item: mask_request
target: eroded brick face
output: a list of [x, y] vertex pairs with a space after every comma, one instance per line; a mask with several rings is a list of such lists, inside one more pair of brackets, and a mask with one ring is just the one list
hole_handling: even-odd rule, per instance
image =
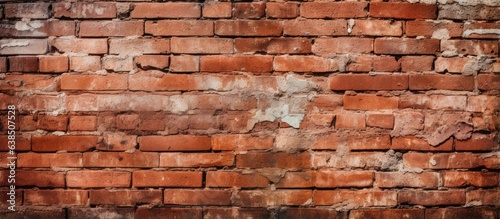
[[[0, 218], [198, 218], [257, 218], [261, 219], [306, 218], [362, 219], [367, 218], [500, 218], [500, 143], [498, 133], [500, 126], [500, 65], [499, 50], [500, 28], [500, 4], [496, 1], [484, 0], [312, 1], [205, 1], [97, 0], [93, 1], [6, 1], [0, 5], [0, 205]], [[17, 156], [15, 212], [8, 210], [10, 170], [7, 165], [11, 156]], [[16, 106], [15, 122], [16, 154], [9, 154], [8, 105]]]

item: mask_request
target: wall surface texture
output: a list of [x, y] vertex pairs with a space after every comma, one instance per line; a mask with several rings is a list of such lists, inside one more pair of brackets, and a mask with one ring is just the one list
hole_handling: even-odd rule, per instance
[[[91, 1], [2, 1], [0, 7], [0, 218], [103, 218], [107, 219], [130, 218], [266, 218], [278, 219], [299, 218], [477, 218], [492, 219], [500, 217], [500, 148], [498, 139], [500, 83], [499, 39], [500, 35], [500, 2], [495, 0], [321, 1], [264, 1], [244, 2], [200, 1], [99, 0]], [[11, 211], [14, 200], [16, 212]]]

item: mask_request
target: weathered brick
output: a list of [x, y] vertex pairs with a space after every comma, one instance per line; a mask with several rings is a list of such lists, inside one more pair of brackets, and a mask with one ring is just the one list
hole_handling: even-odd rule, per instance
[[412, 90], [467, 90], [472, 91], [474, 88], [474, 79], [472, 76], [450, 75], [426, 74], [413, 74], [409, 76], [409, 89]]
[[437, 188], [439, 185], [439, 173], [430, 172], [416, 173], [410, 173], [388, 172], [376, 172], [375, 175], [375, 183], [377, 187], [382, 188], [394, 188], [401, 187], [422, 188]]
[[215, 38], [179, 38], [175, 37], [171, 39], [171, 49], [172, 53], [189, 54], [216, 54], [233, 53], [233, 39]]
[[314, 186], [318, 188], [327, 188], [348, 187], [361, 188], [365, 187], [369, 187], [373, 186], [374, 176], [373, 172], [367, 171], [317, 171], [315, 173]]
[[116, 39], [110, 39], [109, 48], [109, 54], [123, 54], [127, 55], [142, 54], [164, 54], [170, 52], [170, 39], [145, 38], [129, 39], [118, 38]]
[[119, 72], [127, 72], [133, 70], [134, 67], [133, 62], [133, 57], [131, 56], [117, 56], [109, 55], [102, 58], [103, 68], [110, 71]]
[[217, 167], [232, 166], [235, 161], [234, 154], [229, 152], [223, 153], [160, 153], [160, 167]]
[[23, 21], [7, 22], [0, 24], [0, 28], [3, 28], [0, 32], [0, 36], [5, 37], [36, 37], [59, 36], [70, 36], [75, 35], [76, 26], [74, 21], [53, 20], [49, 21], [34, 20], [32, 21]]
[[68, 129], [71, 131], [92, 131], [96, 130], [97, 126], [97, 120], [96, 116], [71, 116], [69, 120], [69, 125]]
[[265, 2], [240, 3], [238, 2], [239, 3], [234, 3], [233, 13], [233, 17], [239, 19], [258, 19], [264, 17], [266, 5]]
[[271, 72], [273, 67], [273, 56], [204, 56], [200, 58], [200, 70], [207, 72], [228, 72], [239, 71], [259, 73]]
[[465, 191], [461, 190], [436, 191], [414, 190], [405, 190], [398, 192], [398, 198], [397, 196], [398, 203], [404, 204], [417, 205], [429, 206], [452, 205], [461, 205], [465, 204]]
[[225, 171], [211, 171], [207, 172], [206, 179], [206, 185], [209, 187], [228, 187], [251, 188], [266, 188], [269, 184], [269, 180], [263, 175], [259, 173], [247, 173], [249, 174], [233, 172]]
[[230, 18], [232, 15], [232, 3], [230, 2], [209, 1], [208, 1], [206, 2], [205, 2], [202, 8], [202, 16], [206, 18]]
[[496, 189], [491, 189], [493, 190], [471, 190], [466, 193], [467, 204], [477, 203], [478, 202], [484, 205], [488, 205], [499, 206], [500, 200], [500, 190]]
[[365, 74], [366, 75], [356, 74], [342, 74], [331, 77], [329, 86], [331, 90], [404, 90], [408, 89], [408, 76], [406, 75], [394, 74], [396, 75], [377, 75], [373, 76]]
[[447, 57], [451, 56], [462, 55], [480, 55], [493, 56], [497, 56], [499, 51], [499, 46], [497, 41], [475, 40], [442, 40], [441, 43], [441, 49], [442, 55]]
[[133, 171], [132, 181], [134, 187], [202, 187], [202, 172], [182, 171], [157, 171], [143, 170]]
[[235, 217], [232, 215], [238, 215], [239, 217], [246, 218], [271, 218], [271, 211], [268, 210], [264, 208], [240, 208], [235, 207], [231, 208], [206, 208], [206, 212], [207, 212], [204, 216], [205, 219], [209, 219], [226, 218]]
[[72, 74], [63, 74], [61, 78], [61, 89], [64, 90], [123, 90], [127, 89], [128, 76], [123, 74], [92, 75]]
[[82, 21], [80, 25], [79, 33], [80, 37], [95, 37], [116, 36], [142, 36], [144, 33], [144, 21]]
[[163, 55], [142, 55], [135, 58], [135, 64], [140, 68], [145, 70], [158, 69], [164, 69], [168, 68], [170, 63], [170, 59], [169, 56]]
[[72, 3], [52, 3], [52, 9], [54, 13], [54, 17], [59, 18], [115, 18], [117, 13], [116, 11], [116, 7], [115, 3], [109, 2], [76, 2]]
[[[139, 218], [141, 217], [154, 219], [158, 219], [162, 217], [173, 218], [202, 218], [203, 216], [203, 212], [202, 208], [191, 207], [187, 208], [179, 208], [171, 207], [157, 208], [141, 207], [139, 208], [138, 208], [135, 214], [135, 218]], [[134, 216], [130, 217], [134, 219]]]
[[156, 22], [148, 21], [145, 22], [145, 34], [151, 34], [157, 36], [213, 36], [214, 32], [214, 25], [212, 21], [200, 20], [161, 20]]
[[232, 194], [230, 190], [199, 190], [177, 189], [166, 189], [164, 192], [164, 204], [189, 205], [200, 205], [204, 206], [217, 205], [231, 205], [231, 194]]
[[5, 18], [20, 18], [41, 19], [45, 19], [49, 18], [49, 11], [50, 3], [46, 3], [40, 2], [38, 3], [8, 3], [4, 5], [5, 9], [4, 7]]
[[108, 52], [108, 46], [107, 39], [92, 38], [92, 39], [87, 38], [83, 39], [82, 38], [64, 37], [60, 37], [52, 40], [51, 45], [60, 52], [65, 53], [74, 53], [97, 54], [104, 54]]
[[448, 4], [440, 6], [439, 14], [438, 18], [441, 19], [465, 20], [496, 20], [500, 19], [500, 15], [497, 12], [498, 9], [496, 7], [484, 5], [483, 4], [473, 5]]
[[34, 56], [12, 56], [8, 58], [9, 66], [9, 71], [12, 72], [38, 72], [39, 68], [39, 61], [38, 57]]
[[301, 72], [329, 72], [338, 71], [339, 68], [337, 59], [319, 57], [313, 56], [275, 56], [274, 59], [273, 67], [275, 71], [283, 71], [288, 72], [286, 71]]
[[83, 166], [86, 167], [131, 167], [146, 168], [159, 167], [158, 153], [142, 152], [136, 152], [132, 153], [124, 152], [90, 152], [83, 154]]
[[267, 2], [266, 5], [266, 13], [268, 17], [275, 18], [295, 18], [299, 16], [299, 4], [291, 2]]
[[500, 24], [498, 23], [475, 22], [474, 22], [469, 22], [464, 24], [464, 25], [463, 37], [466, 38], [497, 39], [499, 34], [495, 34], [494, 31], [500, 29]]
[[364, 38], [356, 38], [338, 37], [340, 38], [322, 39], [316, 39], [313, 44], [312, 51], [314, 54], [321, 55], [342, 54], [369, 53], [373, 50], [373, 43], [372, 39]]
[[336, 117], [335, 127], [339, 129], [365, 129], [366, 127], [365, 114], [361, 113], [351, 113], [349, 114], [338, 114]]
[[106, 205], [129, 206], [133, 206], [139, 204], [146, 204], [157, 205], [162, 203], [162, 197], [163, 195], [161, 190], [90, 190], [90, 205]]
[[221, 36], [280, 36], [283, 30], [283, 28], [280, 22], [272, 20], [226, 20], [215, 21], [215, 34]]
[[66, 109], [69, 111], [109, 111], [159, 111], [168, 109], [169, 101], [169, 96], [150, 94], [101, 94], [97, 95], [93, 94], [81, 94], [79, 95], [70, 95], [66, 97]]
[[349, 35], [375, 36], [402, 36], [402, 22], [400, 21], [373, 20], [372, 20], [355, 20], [354, 25]]
[[135, 3], [133, 9], [130, 14], [130, 18], [199, 18], [201, 15], [201, 8], [199, 4], [195, 3], [185, 3], [169, 2], [167, 3]]
[[30, 55], [43, 54], [47, 53], [48, 49], [48, 43], [46, 39], [0, 39], [0, 55]]
[[343, 100], [344, 104], [344, 109], [349, 110], [371, 110], [392, 109], [398, 109], [398, 103], [399, 99], [396, 97], [385, 97], [367, 94], [359, 94], [354, 96], [349, 95], [345, 95]]
[[273, 146], [273, 138], [269, 137], [259, 136], [261, 137], [244, 134], [221, 134], [217, 135], [212, 135], [212, 144], [213, 150], [220, 150], [225, 151], [229, 150], [244, 151], [251, 150], [268, 149]]
[[240, 53], [252, 53], [264, 52], [270, 54], [301, 54], [310, 53], [312, 45], [311, 40], [303, 38], [236, 38], [234, 44], [235, 52]]
[[69, 70], [69, 66], [68, 57], [64, 56], [39, 56], [39, 70], [40, 72], [53, 73], [60, 73], [65, 72]]
[[398, 218], [417, 219], [421, 218], [425, 214], [425, 210], [423, 209], [417, 209], [414, 208], [410, 209], [368, 209], [354, 210], [350, 211], [350, 218], [355, 219], [360, 219], [373, 217], [374, 218]]
[[89, 72], [87, 71], [93, 72], [101, 70], [102, 66], [101, 65], [101, 57], [99, 56], [73, 56], [71, 57], [70, 58], [70, 64], [69, 69], [76, 72]]
[[455, 144], [455, 150], [460, 151], [489, 151], [493, 150], [498, 147], [498, 145], [495, 139], [489, 136], [487, 136], [479, 134], [473, 134], [471, 138], [467, 140], [463, 141], [456, 141]]
[[442, 219], [447, 218], [475, 218], [475, 217], [487, 219], [494, 219], [496, 213], [494, 208], [480, 207], [474, 207], [472, 208], [444, 208], [426, 209], [425, 216], [427, 218], [438, 218]]
[[36, 125], [37, 129], [52, 131], [66, 131], [68, 122], [68, 116], [59, 116], [43, 115], [39, 115], [38, 118], [37, 123]]
[[94, 170], [84, 170], [82, 171], [68, 171], [66, 175], [66, 183], [68, 188], [100, 188], [111, 187], [115, 188], [126, 187], [130, 187], [131, 183], [131, 172], [116, 171]]
[[64, 173], [60, 172], [48, 171], [18, 170], [16, 173], [15, 184], [16, 186], [35, 187], [41, 187], [60, 188], [65, 186], [65, 177]]
[[422, 151], [452, 151], [453, 141], [453, 139], [450, 139], [437, 146], [431, 146], [426, 140], [413, 136], [405, 136], [403, 137], [396, 137], [392, 139], [392, 145], [391, 149], [396, 150]]
[[432, 56], [405, 56], [401, 58], [401, 70], [404, 72], [420, 72], [431, 71], [433, 68], [433, 63], [435, 58]]
[[268, 190], [242, 190], [237, 193], [235, 198], [237, 205], [244, 207], [255, 207], [288, 206], [288, 205], [295, 206], [307, 205], [312, 198], [312, 190], [276, 190], [272, 191]]
[[207, 136], [180, 135], [173, 135], [171, 136], [143, 136], [139, 138], [140, 150], [145, 151], [201, 151], [210, 150], [211, 146], [211, 138]]
[[405, 38], [401, 39], [393, 38], [377, 38], [374, 42], [374, 52], [377, 54], [392, 54], [396, 55], [400, 54], [401, 55], [406, 54], [404, 55], [423, 54], [435, 54], [439, 49], [439, 40], [435, 39], [417, 39]]
[[339, 204], [347, 201], [350, 206], [357, 207], [387, 207], [396, 206], [397, 202], [397, 192], [393, 191], [383, 191], [361, 190], [354, 191], [344, 190], [316, 190], [313, 196], [314, 204], [318, 206]]
[[449, 21], [442, 21], [438, 22], [434, 21], [424, 21], [419, 20], [415, 21], [406, 21], [406, 35], [411, 37], [422, 36], [435, 38], [440, 39], [448, 39], [452, 37], [462, 37], [462, 24]]
[[54, 152], [63, 150], [72, 152], [75, 151], [81, 152], [86, 151], [96, 146], [98, 141], [98, 136], [32, 136], [32, 150], [39, 152]]
[[18, 153], [18, 166], [21, 167], [42, 168], [57, 167], [82, 167], [82, 155], [79, 153], [59, 153], [55, 154], [35, 153]]
[[393, 114], [371, 113], [372, 114], [367, 114], [367, 116], [366, 125], [369, 127], [376, 127], [386, 129], [392, 129], [394, 126], [394, 116]]
[[307, 2], [301, 4], [300, 11], [301, 16], [307, 18], [349, 18], [366, 17], [368, 13], [365, 9], [369, 4], [365, 2]]
[[236, 166], [239, 168], [288, 168], [293, 169], [310, 168], [310, 154], [306, 152], [306, 153], [289, 154], [281, 152], [279, 153], [254, 153], [240, 154], [236, 156]]
[[477, 77], [478, 84], [478, 88], [481, 90], [491, 90], [500, 89], [500, 75], [486, 74], [479, 74]]
[[120, 215], [116, 217], [130, 218], [134, 218], [134, 212], [135, 212], [134, 208], [122, 208], [110, 207], [88, 208], [77, 208], [73, 207], [68, 209], [67, 217], [71, 218], [86, 219], [98, 218], [104, 215]]
[[378, 18], [388, 18], [411, 19], [431, 19], [436, 18], [437, 14], [437, 4], [410, 3], [402, 2], [370, 2], [370, 16]]
[[343, 20], [284, 20], [283, 23], [283, 34], [291, 36], [342, 36], [348, 34], [347, 29], [347, 21]]
[[493, 187], [498, 186], [499, 177], [498, 173], [490, 172], [462, 172], [448, 171], [441, 173], [444, 187], [452, 188], [455, 187], [466, 187], [470, 186], [479, 187]]
[[40, 205], [51, 206], [55, 205], [60, 206], [86, 206], [88, 201], [89, 197], [88, 191], [82, 190], [25, 190], [24, 193], [24, 202], [29, 205]]

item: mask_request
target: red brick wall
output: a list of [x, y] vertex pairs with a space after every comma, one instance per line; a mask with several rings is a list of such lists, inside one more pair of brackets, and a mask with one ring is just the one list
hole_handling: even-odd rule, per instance
[[[499, 57], [500, 5], [497, 1], [421, 0], [383, 2], [379, 1], [194, 2], [106, 1], [72, 1], [5, 2], [0, 5], [0, 143], [1, 159], [0, 182], [1, 218], [342, 218], [500, 218], [500, 190], [499, 117], [500, 61]], [[9, 108], [15, 105], [16, 141], [16, 213], [8, 211], [9, 175]]]

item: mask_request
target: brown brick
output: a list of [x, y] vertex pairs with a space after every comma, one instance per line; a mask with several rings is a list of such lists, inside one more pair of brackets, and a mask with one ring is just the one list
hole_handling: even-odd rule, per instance
[[102, 216], [103, 215], [120, 215], [120, 217], [127, 218], [134, 218], [134, 214], [135, 210], [134, 208], [122, 208], [110, 207], [88, 208], [76, 208], [72, 207], [74, 208], [68, 208], [67, 218], [71, 218], [86, 219], [98, 218]]
[[68, 120], [68, 116], [55, 116], [45, 115], [41, 115], [38, 118], [37, 125], [36, 125], [38, 130], [39, 129], [51, 131], [66, 131], [67, 129]]
[[202, 172], [175, 171], [158, 171], [141, 170], [133, 172], [133, 186], [136, 187], [202, 187]]
[[499, 178], [498, 173], [490, 172], [462, 172], [448, 171], [441, 173], [444, 187], [452, 188], [455, 187], [466, 187], [470, 186], [479, 187], [493, 187], [498, 186]]
[[500, 89], [500, 75], [488, 74], [479, 74], [477, 77], [478, 84], [478, 88], [481, 90], [496, 90]]
[[94, 170], [85, 170], [83, 171], [68, 171], [66, 175], [66, 182], [68, 188], [99, 188], [112, 187], [116, 188], [123, 187], [130, 187], [131, 183], [131, 173], [129, 172], [116, 171]]
[[251, 152], [253, 153], [242, 154], [236, 155], [236, 164], [237, 168], [288, 168], [293, 169], [310, 168], [310, 159], [311, 157], [309, 153], [305, 153], [289, 154], [281, 152], [279, 153], [259, 153]]
[[86, 206], [88, 201], [89, 197], [88, 191], [82, 190], [25, 190], [24, 193], [24, 202], [29, 205], [33, 205], [54, 206], [54, 205], [61, 206]]
[[239, 19], [257, 19], [261, 18], [265, 16], [265, 10], [266, 6], [265, 2], [240, 3], [238, 3], [240, 2], [234, 3], [233, 13], [233, 17]]
[[[136, 210], [135, 214], [135, 218], [139, 218], [142, 217], [144, 218], [159, 219], [163, 217], [170, 218], [202, 218], [203, 216], [203, 212], [202, 208], [191, 207], [187, 208], [179, 208], [171, 207], [157, 208], [141, 207]], [[134, 219], [134, 216], [130, 217]]]
[[349, 18], [366, 17], [368, 13], [365, 9], [369, 4], [365, 2], [307, 2], [301, 4], [300, 11], [301, 16], [307, 18]]
[[370, 16], [380, 18], [388, 18], [411, 19], [431, 19], [436, 18], [437, 14], [437, 4], [410, 3], [400, 2], [370, 2]]
[[398, 203], [403, 204], [417, 205], [430, 206], [439, 206], [443, 205], [447, 206], [452, 205], [461, 205], [465, 204], [465, 191], [461, 190], [436, 191], [414, 190], [406, 190], [398, 192]]
[[9, 64], [9, 72], [38, 72], [39, 68], [39, 62], [38, 57], [24, 56], [12, 56], [8, 58]]
[[47, 171], [22, 170], [21, 170], [16, 170], [15, 186], [36, 187], [40, 187], [59, 188], [65, 186], [65, 174], [61, 172]]
[[373, 76], [365, 74], [343, 74], [333, 76], [330, 80], [330, 89], [333, 90], [404, 90], [408, 89], [408, 75], [377, 75]]
[[4, 9], [5, 17], [8, 18], [18, 18], [45, 19], [49, 18], [49, 11], [50, 3], [47, 3], [40, 2], [36, 3], [8, 3], [4, 5]]
[[200, 4], [196, 3], [183, 3], [171, 2], [165, 3], [134, 3], [134, 9], [131, 11], [130, 16], [132, 18], [199, 18], [201, 15], [201, 9]]
[[425, 214], [425, 210], [423, 209], [363, 209], [359, 210], [354, 210], [350, 211], [350, 218], [354, 219], [373, 218], [399, 218], [416, 219], [420, 219]]
[[145, 22], [145, 34], [151, 34], [157, 36], [213, 36], [214, 32], [214, 26], [213, 21], [201, 20], [161, 20], [156, 22], [148, 21]]
[[162, 203], [162, 197], [163, 195], [161, 190], [90, 190], [90, 205], [106, 205], [129, 206], [134, 206], [140, 204], [146, 204], [157, 205]]

